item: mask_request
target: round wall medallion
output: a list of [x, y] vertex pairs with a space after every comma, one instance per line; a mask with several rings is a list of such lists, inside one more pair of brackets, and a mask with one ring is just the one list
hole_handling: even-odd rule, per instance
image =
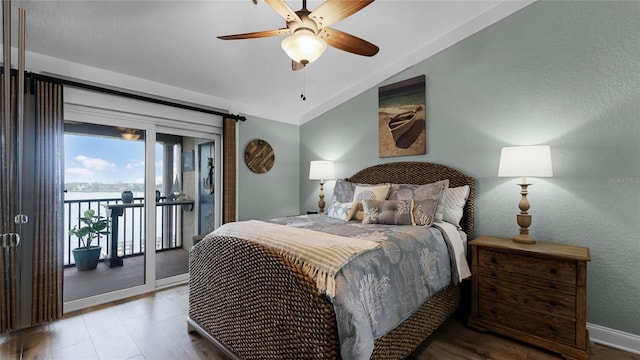
[[275, 155], [273, 150], [269, 143], [264, 140], [258, 139], [253, 140], [246, 146], [244, 155], [246, 164], [254, 173], [266, 173], [272, 168], [275, 161]]

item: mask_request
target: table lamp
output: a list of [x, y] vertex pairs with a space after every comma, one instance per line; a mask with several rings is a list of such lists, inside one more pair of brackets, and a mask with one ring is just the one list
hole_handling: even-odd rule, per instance
[[319, 209], [319, 214], [325, 213], [324, 212], [325, 203], [324, 198], [324, 193], [323, 189], [324, 181], [334, 179], [334, 165], [332, 161], [315, 160], [310, 162], [309, 178], [311, 180], [320, 180], [320, 189], [318, 205]]
[[519, 146], [502, 148], [501, 153], [498, 174], [499, 177], [522, 177], [521, 190], [522, 197], [519, 204], [520, 212], [517, 216], [517, 222], [520, 227], [520, 234], [514, 237], [513, 241], [518, 243], [531, 244], [536, 242], [529, 234], [529, 227], [532, 221], [532, 216], [528, 212], [530, 204], [527, 198], [528, 189], [527, 177], [553, 177], [550, 150], [550, 146], [542, 145], [535, 146]]

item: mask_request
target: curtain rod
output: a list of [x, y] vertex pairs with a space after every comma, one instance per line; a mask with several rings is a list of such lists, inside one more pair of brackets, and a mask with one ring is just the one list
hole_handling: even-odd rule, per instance
[[246, 121], [246, 117], [244, 116], [226, 113], [214, 110], [186, 104], [171, 101], [133, 93], [86, 83], [76, 81], [52, 76], [27, 72], [26, 75], [29, 78], [55, 82], [62, 84], [99, 92], [126, 97], [128, 98], [150, 102], [158, 104], [215, 115], [221, 116], [234, 119], [237, 121]]

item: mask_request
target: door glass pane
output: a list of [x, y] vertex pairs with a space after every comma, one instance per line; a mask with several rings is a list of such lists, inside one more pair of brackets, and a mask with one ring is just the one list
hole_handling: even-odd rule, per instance
[[195, 185], [198, 177], [195, 148], [196, 138], [159, 133], [156, 136], [156, 193], [159, 193], [159, 200], [156, 204], [156, 279], [163, 279], [188, 274], [188, 252], [191, 247], [197, 226], [197, 219], [195, 215], [194, 206], [196, 195], [196, 189]]
[[215, 191], [216, 187], [215, 148], [215, 144], [212, 140], [198, 145], [198, 169], [201, 174], [198, 189], [198, 234], [205, 235], [215, 230]]
[[[63, 297], [65, 302], [124, 289], [145, 284], [145, 218], [144, 214], [145, 162], [145, 131], [136, 129], [72, 122], [66, 122], [64, 142], [65, 171], [64, 228], [64, 282]], [[97, 265], [89, 258], [92, 252], [99, 257]], [[88, 234], [91, 227], [94, 231]]]

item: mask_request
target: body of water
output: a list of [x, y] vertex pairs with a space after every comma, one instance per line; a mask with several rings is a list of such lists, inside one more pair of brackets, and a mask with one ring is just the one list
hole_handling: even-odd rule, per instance
[[[71, 250], [79, 246], [78, 239], [74, 236], [69, 237], [69, 230], [79, 223], [79, 218], [89, 207], [102, 216], [109, 217], [108, 205], [121, 204], [121, 192], [72, 192], [64, 193], [64, 241], [65, 245], [64, 254], [64, 264], [73, 263], [73, 258], [70, 254]], [[144, 207], [133, 207], [124, 209], [124, 214], [119, 218], [118, 231], [118, 255], [122, 256], [144, 252], [145, 236]], [[163, 212], [171, 209], [173, 207], [156, 207], [156, 249], [162, 248]], [[110, 246], [109, 239], [102, 237], [99, 244], [102, 248], [102, 256], [106, 255]], [[176, 244], [179, 240], [175, 230], [171, 236], [171, 243]], [[134, 192], [134, 198], [140, 198], [144, 196], [143, 192]], [[133, 203], [141, 203], [142, 199], [136, 199]], [[173, 217], [175, 223], [176, 210]], [[94, 241], [93, 245], [99, 245]]]

